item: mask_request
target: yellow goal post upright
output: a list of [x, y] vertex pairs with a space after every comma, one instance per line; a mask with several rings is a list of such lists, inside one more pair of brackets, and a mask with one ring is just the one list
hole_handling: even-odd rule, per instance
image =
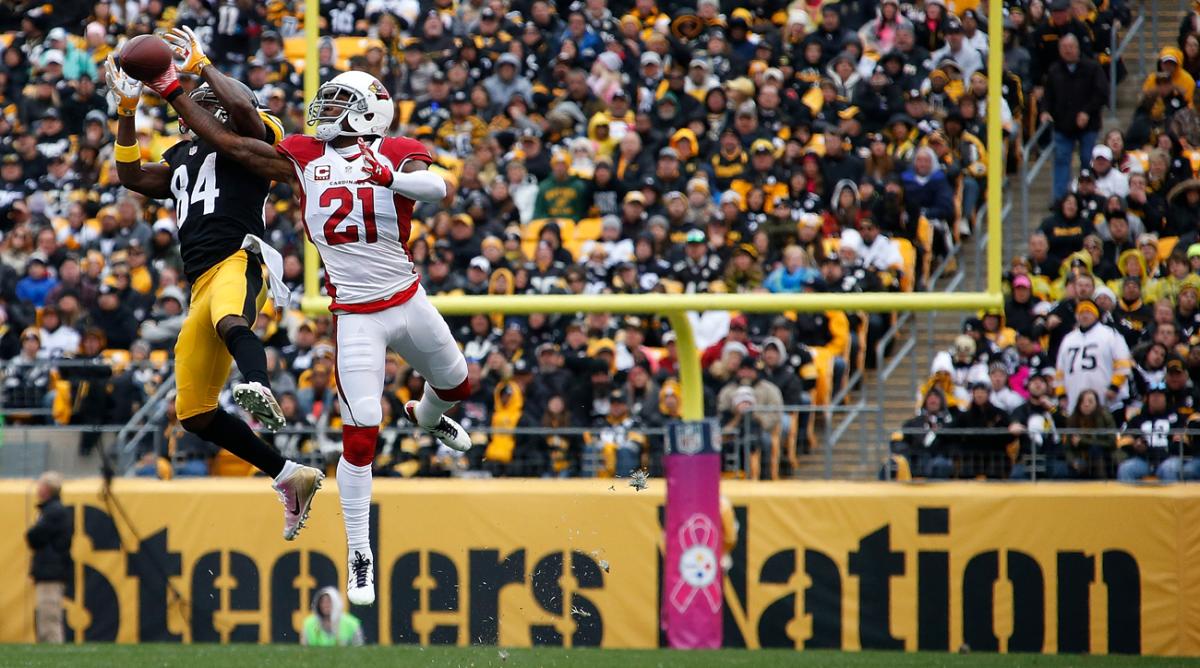
[[[700, 361], [687, 313], [691, 311], [723, 310], [753, 313], [812, 312], [847, 310], [871, 312], [930, 311], [966, 311], [1004, 307], [1001, 280], [1003, 230], [1001, 217], [1002, 201], [1003, 148], [1000, 103], [1002, 97], [1003, 51], [1001, 24], [1003, 13], [1002, 0], [988, 0], [990, 31], [989, 32], [987, 122], [988, 172], [986, 201], [988, 230], [986, 288], [985, 292], [933, 293], [686, 294], [588, 295], [435, 296], [430, 299], [441, 314], [455, 316], [489, 313], [523, 314], [540, 313], [572, 314], [581, 313], [650, 313], [666, 317], [676, 335], [682, 399], [682, 417], [686, 420], [704, 419]], [[314, 98], [318, 85], [319, 0], [306, 0], [304, 27], [307, 46], [304, 78], [306, 102]], [[329, 298], [320, 294], [318, 276], [319, 259], [314, 246], [305, 238], [305, 296], [301, 308], [310, 315], [327, 314]]]

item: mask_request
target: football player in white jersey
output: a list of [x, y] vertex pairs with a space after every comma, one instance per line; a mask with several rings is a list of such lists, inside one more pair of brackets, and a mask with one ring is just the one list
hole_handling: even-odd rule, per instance
[[[195, 134], [260, 175], [292, 185], [301, 202], [305, 226], [325, 265], [337, 346], [336, 375], [343, 416], [343, 451], [337, 475], [348, 543], [348, 599], [358, 606], [375, 602], [373, 557], [370, 547], [368, 523], [373, 459], [382, 415], [381, 402], [386, 349], [393, 349], [427, 380], [422, 398], [404, 406], [408, 419], [451, 449], [464, 452], [472, 446], [467, 432], [443, 414], [470, 394], [465, 360], [442, 316], [429, 303], [406, 249], [414, 201], [440, 202], [447, 197], [446, 181], [426, 168], [434, 161], [422, 144], [412, 139], [387, 137], [395, 106], [384, 86], [369, 74], [351, 70], [323, 84], [308, 109], [308, 124], [316, 126], [315, 137], [292, 135], [275, 147], [265, 142], [243, 138], [225, 129], [211, 114], [184, 95], [171, 95], [168, 100]], [[170, 89], [161, 76], [150, 88]]]

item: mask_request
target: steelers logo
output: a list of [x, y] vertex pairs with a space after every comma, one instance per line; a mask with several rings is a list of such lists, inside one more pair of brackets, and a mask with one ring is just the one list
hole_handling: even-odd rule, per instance
[[680, 574], [684, 581], [690, 586], [697, 588], [705, 587], [713, 583], [717, 575], [718, 565], [716, 555], [712, 549], [703, 545], [696, 545], [686, 550], [680, 558], [679, 567]]

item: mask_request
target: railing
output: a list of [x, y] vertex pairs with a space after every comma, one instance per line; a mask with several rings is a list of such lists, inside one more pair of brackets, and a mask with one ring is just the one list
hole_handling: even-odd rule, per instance
[[[7, 422], [33, 425], [53, 423], [54, 409], [60, 388], [55, 381], [64, 381], [71, 384], [73, 393], [78, 389], [77, 380], [105, 384], [128, 373], [135, 396], [120, 398], [141, 404], [126, 424], [98, 425], [89, 432], [117, 433], [115, 448], [117, 471], [126, 471], [135, 464], [137, 451], [146, 437], [165, 413], [167, 402], [174, 392], [174, 368], [170, 362], [162, 363], [101, 358], [92, 359], [52, 358], [24, 362], [17, 358], [4, 363], [0, 369], [3, 373], [3, 392], [0, 396], [0, 414]], [[71, 411], [78, 398], [71, 396]], [[98, 391], [94, 385], [88, 393]]]
[[[1110, 44], [1114, 45], [1109, 66], [1109, 116], [1111, 121], [1117, 121], [1117, 110], [1118, 66], [1121, 58], [1135, 38], [1139, 35], [1145, 22], [1144, 14], [1140, 13], [1126, 31], [1124, 38], [1118, 41], [1120, 22], [1113, 20], [1111, 28], [1111, 39]], [[1147, 74], [1146, 45], [1146, 40], [1137, 40], [1138, 50], [1139, 69], [1143, 77]], [[1157, 18], [1158, 12], [1151, 8], [1150, 13], [1152, 17], [1152, 34], [1157, 38]]]
[[74, 388], [79, 382], [107, 381], [128, 377], [138, 391], [151, 390], [170, 380], [173, 365], [146, 361], [134, 362], [101, 358], [67, 358], [38, 359], [27, 361], [16, 358], [0, 363], [0, 377], [3, 381], [0, 396], [0, 415], [9, 421], [44, 423], [51, 421], [55, 399], [61, 383], [70, 383]]
[[[874, 352], [877, 377], [877, 405], [873, 406], [868, 403], [866, 394], [865, 369], [857, 367], [838, 392], [834, 394], [827, 406], [819, 410], [824, 420], [824, 433], [823, 446], [827, 454], [831, 453], [833, 447], [860, 419], [864, 413], [874, 413], [876, 417], [876, 441], [883, 432], [884, 383], [899, 363], [916, 344], [911, 340], [906, 342], [887, 368], [885, 376], [882, 360], [886, 357], [887, 346], [916, 318], [913, 311], [904, 311], [898, 313], [892, 324], [876, 344]], [[958, 261], [963, 244], [951, 246], [947, 254], [931, 272], [924, 289], [928, 291], [933, 291], [948, 269]], [[961, 284], [963, 275], [960, 269], [941, 292], [953, 292]], [[846, 406], [850, 392], [859, 390], [858, 399]], [[831, 454], [826, 461], [826, 478], [831, 477]], [[861, 454], [863, 464], [867, 464], [868, 450], [865, 446]], [[930, 311], [929, 315], [932, 334], [932, 322], [937, 313]], [[841, 415], [840, 419], [834, 424], [834, 414]], [[869, 341], [862, 341], [860, 345], [869, 346]]]
[[173, 368], [170, 373], [117, 434], [116, 450], [118, 471], [129, 471], [136, 463], [138, 449], [146, 436], [151, 434], [166, 414], [168, 403], [175, 395], [175, 374]]
[[[474, 477], [498, 476], [515, 477], [627, 477], [631, 470], [645, 468], [651, 476], [661, 476], [665, 425], [649, 426], [635, 421], [626, 425], [579, 427], [536, 427], [498, 428], [487, 425], [469, 425], [467, 430], [478, 445], [467, 453], [455, 453], [441, 446], [420, 430], [402, 422], [382, 428], [379, 437], [384, 444], [375, 461], [393, 472], [399, 462], [417, 462], [411, 474]], [[325, 468], [336, 463], [341, 452], [340, 431], [323, 424], [291, 426], [263, 437], [274, 442], [284, 456], [309, 465]], [[723, 470], [728, 474], [743, 476], [748, 461], [742, 454], [744, 445], [737, 430], [723, 429]], [[489, 446], [497, 436], [512, 436], [515, 442], [508, 458], [489, 453]], [[569, 449], [542, 449], [547, 443], [531, 441], [549, 437]], [[563, 455], [564, 471], [557, 472], [552, 451]], [[160, 423], [155, 434], [166, 426]]]
[[[884, 437], [856, 456], [843, 452], [840, 458], [829, 435], [833, 422], [825, 421], [826, 437], [817, 440], [821, 465], [800, 461], [800, 469], [791, 469], [792, 477], [834, 479], [835, 461], [859, 467], [850, 478], [894, 479], [903, 468], [902, 480], [967, 479], [1049, 481], [1095, 479], [1171, 482], [1200, 480], [1200, 458], [1195, 457], [1188, 443], [1200, 435], [1198, 428], [1151, 432], [1056, 427], [1049, 425], [1042, 431], [1015, 433], [1008, 427], [985, 429], [894, 429], [900, 440]], [[380, 431], [385, 445], [376, 461], [377, 475], [483, 477], [628, 477], [629, 471], [612, 467], [645, 468], [652, 477], [662, 476], [662, 444], [665, 432], [662, 426], [631, 429], [647, 441], [619, 457], [599, 445], [604, 439], [604, 428], [564, 428], [470, 429], [473, 434], [489, 437], [513, 434], [520, 444], [540, 435], [592, 441], [590, 446], [578, 446], [564, 471], [557, 471], [547, 452], [533, 452], [518, 445], [510, 462], [485, 461], [486, 445], [480, 445], [465, 455], [449, 452], [408, 426], [391, 426]], [[766, 480], [774, 463], [790, 459], [785, 432], [764, 441], [762, 430], [750, 429], [749, 421], [774, 413], [794, 419], [850, 411], [851, 407], [757, 406], [744, 412], [740, 428], [727, 423], [721, 430], [724, 475], [750, 479], [756, 471]], [[46, 469], [64, 469], [60, 454], [44, 446], [51, 441], [75, 443], [85, 434], [117, 434], [118, 426], [39, 426], [5, 430], [4, 448], [0, 448], [0, 474], [4, 477], [35, 477]], [[317, 442], [331, 435], [312, 425], [285, 429], [271, 437], [289, 458], [324, 469], [336, 462], [341, 449], [335, 438], [323, 449]], [[155, 458], [166, 453], [165, 425], [160, 423], [153, 430], [134, 464], [123, 475], [156, 475]], [[91, 459], [91, 465], [67, 470], [72, 475], [99, 475], [102, 462]], [[1131, 445], [1140, 439], [1146, 448], [1136, 457], [1117, 445], [1119, 438]], [[184, 476], [182, 465], [195, 458], [180, 452], [172, 462]], [[881, 412], [879, 405], [869, 405], [861, 413]], [[858, 426], [864, 432], [874, 431], [865, 419]]]
[[1045, 134], [1052, 131], [1052, 124], [1048, 122], [1040, 125], [1036, 131], [1022, 147], [1019, 171], [1021, 208], [1022, 234], [1022, 239], [1028, 239], [1030, 232], [1030, 210], [1031, 188], [1038, 178], [1047, 161], [1052, 157], [1055, 149], [1053, 142], [1049, 142], [1046, 147], [1042, 148], [1032, 168], [1028, 165], [1038, 147], [1040, 142]]
[[[880, 478], [891, 477], [899, 467], [897, 458], [903, 458], [914, 478], [934, 479], [967, 478], [1031, 480], [1114, 479], [1130, 482], [1150, 480], [1173, 482], [1200, 480], [1200, 459], [1193, 457], [1188, 441], [1200, 434], [1198, 429], [1154, 430], [1147, 432], [1133, 430], [1057, 427], [1048, 424], [1044, 430], [1031, 431], [1023, 427], [1017, 432], [1012, 427], [980, 428], [896, 429], [902, 439], [890, 441], [891, 462], [881, 462]], [[1117, 447], [1124, 440], [1126, 447]]]

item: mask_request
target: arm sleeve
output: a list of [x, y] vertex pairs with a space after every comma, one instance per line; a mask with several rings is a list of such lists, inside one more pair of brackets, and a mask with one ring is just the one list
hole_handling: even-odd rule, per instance
[[26, 536], [28, 545], [32, 548], [35, 549], [48, 545], [59, 531], [59, 527], [61, 524], [60, 518], [56, 515], [51, 515], [43, 514], [39, 519], [27, 532]]
[[827, 347], [834, 351], [839, 355], [845, 357], [849, 349], [849, 343], [850, 339], [849, 330], [849, 322], [847, 317], [844, 312], [838, 311], [827, 312], [829, 330], [831, 335], [831, 340]]
[[1113, 357], [1113, 375], [1110, 382], [1113, 387], [1118, 389], [1128, 381], [1132, 371], [1133, 362], [1126, 342], [1123, 337], [1114, 329], [1112, 335]]
[[1060, 343], [1055, 368], [1055, 395], [1060, 397], [1066, 394], [1065, 381], [1065, 374], [1064, 369], [1066, 365], [1066, 346]]
[[546, 208], [547, 210], [546, 201], [542, 188], [539, 188], [539, 192], [537, 193], [533, 215], [534, 219], [544, 218], [547, 217]]
[[1034, 54], [1034, 74], [1033, 85], [1039, 86], [1043, 86], [1043, 96], [1039, 111], [1048, 111], [1053, 114], [1055, 107], [1055, 99], [1057, 95], [1056, 87], [1050, 84], [1048, 80], [1049, 76], [1049, 65], [1043, 63], [1042, 48], [1038, 48]]
[[1093, 81], [1093, 93], [1087, 102], [1086, 110], [1092, 118], [1097, 117], [1108, 104], [1107, 96], [1104, 91], [1108, 91], [1108, 79], [1100, 65], [1096, 64], [1094, 68]]
[[398, 171], [394, 173], [390, 189], [395, 192], [412, 200], [433, 203], [439, 202], [446, 197], [447, 189], [445, 180], [440, 176], [429, 170], [423, 170], [415, 172], [406, 172]]
[[953, 216], [954, 208], [953, 194], [948, 182], [944, 179], [939, 181], [939, 185], [937, 185], [935, 205], [934, 210], [930, 212], [934, 218], [948, 220]]
[[391, 190], [411, 200], [434, 203], [439, 202], [446, 197], [447, 191], [445, 180], [440, 176], [428, 170], [413, 172], [402, 171], [407, 161], [416, 160], [430, 165], [434, 161], [421, 142], [407, 138], [385, 138], [380, 146], [380, 154], [391, 162], [394, 172]]

